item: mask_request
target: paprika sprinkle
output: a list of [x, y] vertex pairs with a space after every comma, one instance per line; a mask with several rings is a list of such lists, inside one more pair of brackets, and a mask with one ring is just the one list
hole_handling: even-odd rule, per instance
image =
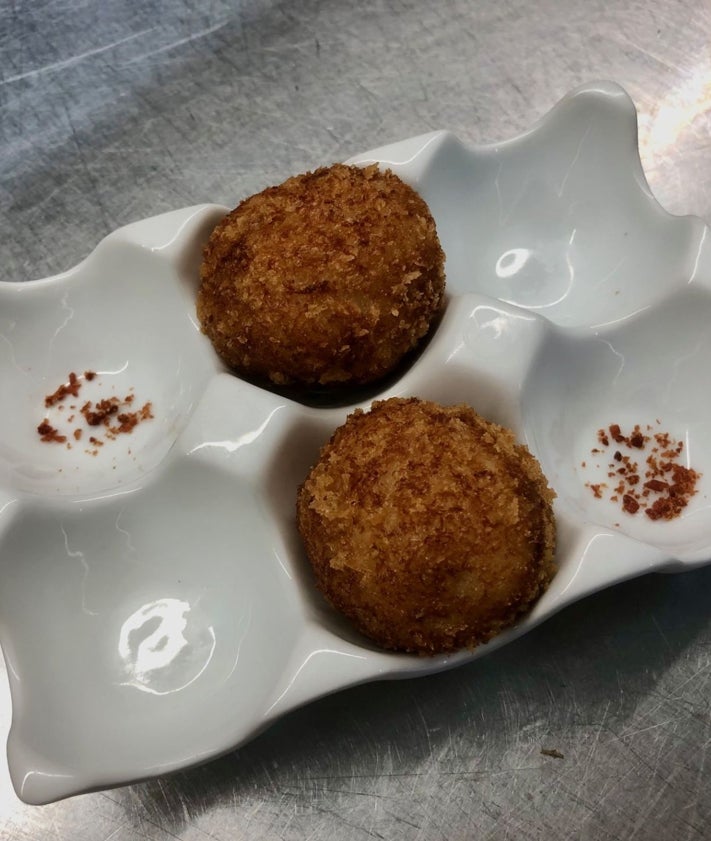
[[[683, 441], [674, 441], [668, 432], [656, 431], [651, 424], [643, 431], [640, 425], [636, 424], [629, 435], [624, 434], [619, 424], [612, 424], [606, 429], [597, 430], [597, 443], [605, 448], [615, 445], [608, 467], [607, 477], [613, 483], [585, 483], [597, 499], [605, 497], [603, 491], [609, 490], [609, 500], [619, 504], [626, 513], [634, 515], [641, 511], [651, 520], [670, 520], [678, 517], [697, 491], [696, 484], [702, 474], [678, 462], [684, 448]], [[622, 447], [646, 456], [642, 466], [629, 454], [622, 451]], [[606, 451], [595, 446], [590, 453], [598, 455]], [[658, 418], [655, 424], [660, 425]]]

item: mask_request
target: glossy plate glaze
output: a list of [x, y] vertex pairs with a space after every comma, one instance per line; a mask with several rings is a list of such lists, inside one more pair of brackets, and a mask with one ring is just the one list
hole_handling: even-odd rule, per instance
[[[284, 713], [328, 692], [373, 679], [412, 676], [451, 667], [492, 651], [589, 592], [651, 570], [684, 570], [711, 558], [708, 486], [711, 466], [711, 251], [707, 229], [699, 219], [672, 217], [660, 208], [648, 190], [637, 155], [635, 110], [625, 92], [606, 82], [574, 91], [527, 133], [505, 143], [471, 149], [442, 131], [395, 144], [353, 159], [387, 165], [418, 189], [433, 211], [447, 259], [448, 303], [435, 335], [409, 370], [361, 403], [329, 408], [308, 406], [241, 380], [223, 369], [195, 321], [194, 303], [201, 246], [226, 208], [202, 205], [130, 225], [107, 237], [85, 261], [65, 274], [27, 284], [0, 283], [0, 390], [4, 419], [0, 456], [0, 637], [10, 677], [14, 713], [7, 751], [15, 790], [27, 803], [44, 803], [94, 788], [112, 786], [204, 761], [241, 744]], [[468, 403], [485, 416], [513, 428], [537, 456], [558, 494], [559, 570], [548, 591], [521, 624], [474, 651], [430, 660], [378, 651], [350, 630], [315, 592], [294, 525], [295, 492], [326, 439], [356, 406], [394, 395]], [[613, 423], [658, 423], [685, 444], [684, 459], [704, 476], [683, 516], [669, 523], [629, 516], [589, 491], [593, 474], [582, 468], [598, 429]], [[36, 426], [46, 417], [56, 429], [71, 432], [69, 402], [45, 408], [44, 400], [72, 371], [79, 373], [81, 402], [132, 394], [135, 406], [151, 402], [153, 418], [97, 447], [69, 435], [66, 443], [41, 442]]]

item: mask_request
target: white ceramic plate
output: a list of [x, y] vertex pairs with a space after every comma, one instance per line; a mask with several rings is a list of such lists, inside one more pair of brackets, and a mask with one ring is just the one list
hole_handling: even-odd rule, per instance
[[[547, 593], [523, 623], [473, 652], [429, 659], [380, 652], [363, 641], [327, 608], [313, 588], [294, 525], [295, 492], [323, 443], [354, 407], [310, 408], [226, 374], [195, 322], [194, 301], [201, 247], [225, 207], [196, 206], [131, 225], [108, 236], [84, 262], [65, 274], [28, 284], [0, 283], [0, 398], [4, 412], [0, 448], [0, 635], [11, 684], [14, 716], [7, 749], [14, 786], [23, 801], [41, 804], [92, 788], [116, 785], [203, 761], [241, 744], [283, 713], [326, 693], [367, 680], [422, 674], [453, 666], [492, 651], [582, 595], [647, 571], [690, 569], [711, 557], [708, 487], [711, 469], [711, 249], [707, 229], [699, 219], [671, 217], [657, 205], [646, 185], [637, 154], [635, 109], [622, 89], [605, 82], [573, 91], [530, 131], [506, 143], [469, 149], [448, 133], [435, 133], [376, 150], [354, 161], [380, 161], [416, 187], [432, 208], [447, 257], [449, 304], [434, 337], [411, 368], [376, 396], [416, 395], [447, 403], [468, 402], [486, 417], [512, 427], [537, 455], [558, 495], [559, 571]], [[698, 492], [680, 518], [664, 523], [622, 513], [618, 505], [590, 493], [595, 468], [582, 469], [600, 426], [656, 422], [686, 444], [685, 462], [703, 473]], [[70, 407], [44, 409], [44, 398], [72, 372], [97, 371], [96, 379], [82, 382], [80, 401], [135, 394], [135, 407], [150, 400], [155, 417], [91, 453], [85, 436], [71, 447], [41, 441], [35, 429], [46, 415], [57, 429], [71, 433]]]

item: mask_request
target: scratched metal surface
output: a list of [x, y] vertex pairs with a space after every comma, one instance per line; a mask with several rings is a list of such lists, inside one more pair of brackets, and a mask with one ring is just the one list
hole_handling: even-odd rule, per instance
[[[285, 2], [35, 0], [31, 3], [0, 1], [0, 270], [3, 278], [23, 280], [61, 271], [79, 261], [110, 229], [139, 218], [205, 200], [229, 204], [290, 174], [393, 140], [444, 127], [475, 143], [504, 139], [525, 128], [573, 86], [604, 76], [625, 85], [639, 107], [641, 155], [653, 190], [668, 210], [711, 217], [711, 11], [708, 0], [576, 0], [380, 1], [308, 0]], [[577, 604], [509, 648], [455, 672], [404, 683], [373, 685], [335, 695], [289, 716], [248, 746], [206, 766], [110, 792], [89, 794], [42, 808], [23, 806], [12, 793], [4, 761], [0, 761], [0, 839], [151, 839], [367, 839], [692, 839], [711, 837], [711, 789], [709, 778], [711, 626], [709, 611], [711, 568], [680, 576], [656, 576], [632, 582]], [[0, 677], [0, 736], [5, 737], [11, 720], [5, 674]]]

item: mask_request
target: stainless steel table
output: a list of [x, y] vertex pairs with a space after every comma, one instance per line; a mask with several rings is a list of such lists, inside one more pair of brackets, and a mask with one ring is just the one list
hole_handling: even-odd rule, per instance
[[[711, 6], [707, 0], [567, 0], [367, 0], [361, 3], [327, 0], [211, 2], [34, 0], [26, 3], [1, 1], [0, 12], [0, 262], [3, 279], [24, 280], [57, 272], [75, 264], [109, 231], [127, 222], [201, 201], [233, 204], [246, 195], [292, 174], [404, 137], [443, 127], [474, 143], [505, 139], [526, 128], [570, 89], [583, 82], [607, 77], [624, 85], [638, 106], [642, 160], [652, 189], [667, 210], [711, 218]], [[249, 745], [206, 766], [121, 789], [81, 796], [46, 807], [23, 806], [12, 793], [4, 761], [0, 761], [0, 836], [4, 839], [152, 839], [428, 839], [693, 839], [711, 837], [711, 785], [709, 781], [711, 642], [711, 568], [680, 576], [654, 576], [630, 582], [570, 608], [522, 640], [461, 670], [408, 682], [371, 685], [338, 694], [290, 715]], [[5, 676], [0, 679], [0, 728], [5, 736], [11, 720]]]

